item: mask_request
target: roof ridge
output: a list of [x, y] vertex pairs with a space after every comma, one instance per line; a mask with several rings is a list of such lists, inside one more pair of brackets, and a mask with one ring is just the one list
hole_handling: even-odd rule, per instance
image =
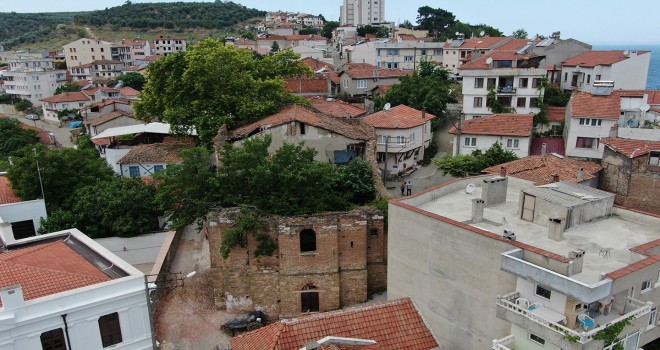
[[279, 322], [288, 325], [292, 325], [314, 320], [318, 320], [338, 316], [360, 312], [387, 307], [395, 305], [400, 305], [411, 299], [407, 298], [398, 299], [380, 302], [373, 303], [336, 310], [305, 316], [299, 318], [283, 319]]

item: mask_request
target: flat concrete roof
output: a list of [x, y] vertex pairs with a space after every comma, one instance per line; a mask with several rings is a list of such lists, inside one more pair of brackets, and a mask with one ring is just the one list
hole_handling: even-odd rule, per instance
[[[400, 200], [406, 204], [413, 205], [419, 209], [465, 223], [502, 236], [505, 229], [511, 230], [515, 233], [517, 241], [566, 257], [570, 251], [581, 249], [585, 251], [583, 270], [580, 274], [572, 274], [571, 278], [590, 284], [600, 281], [600, 273], [609, 273], [647, 257], [629, 250], [629, 249], [660, 238], [660, 218], [615, 208], [611, 217], [599, 219], [571, 228], [564, 232], [564, 241], [556, 241], [548, 238], [548, 227], [522, 220], [518, 212], [521, 190], [536, 188], [531, 181], [508, 177], [507, 199], [504, 203], [485, 208], [483, 222], [471, 225], [472, 199], [481, 198], [481, 189], [482, 179], [494, 177], [489, 175], [483, 177], [462, 180], [453, 184], [457, 189], [439, 197], [435, 195], [426, 195], [427, 199], [420, 201], [420, 197]], [[477, 186], [472, 194], [467, 194], [465, 188], [470, 182]], [[605, 258], [600, 253], [606, 249], [610, 251]], [[442, 186], [426, 193], [439, 192]]]

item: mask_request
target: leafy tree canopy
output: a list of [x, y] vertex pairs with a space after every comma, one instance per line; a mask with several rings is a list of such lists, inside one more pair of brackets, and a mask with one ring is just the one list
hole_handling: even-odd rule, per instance
[[418, 9], [417, 21], [418, 25], [417, 29], [426, 30], [439, 41], [444, 41], [448, 39], [454, 39], [457, 37], [455, 33], [460, 33], [464, 34], [466, 38], [476, 35], [483, 31], [484, 35], [495, 36], [503, 36], [502, 32], [491, 26], [483, 24], [478, 24], [474, 25], [462, 22], [456, 19], [454, 14], [440, 8], [433, 8], [429, 6], [423, 6]]
[[321, 35], [329, 39], [332, 38], [333, 32], [340, 24], [338, 21], [326, 21], [322, 29]]
[[52, 232], [73, 227], [77, 228], [92, 238], [111, 237], [109, 236], [130, 237], [146, 233], [157, 228], [157, 218], [159, 214], [155, 200], [155, 187], [145, 183], [138, 179], [119, 177], [115, 177], [105, 181], [101, 181], [75, 189], [64, 202], [61, 208], [52, 212], [48, 219], [42, 222], [40, 233]]
[[14, 165], [9, 167], [7, 174], [15, 193], [25, 200], [30, 200], [42, 197], [37, 168], [37, 159], [39, 165], [46, 203], [49, 211], [60, 207], [76, 188], [96, 183], [96, 181], [107, 181], [115, 174], [103, 158], [99, 158], [97, 150], [91, 149], [81, 150], [73, 149], [49, 150], [44, 146], [39, 144], [32, 147], [26, 147], [17, 152], [12, 159]]
[[70, 92], [74, 92], [81, 91], [81, 86], [75, 83], [68, 82], [56, 88], [54, 95], [57, 95], [63, 93]]
[[0, 118], [0, 160], [5, 159], [24, 147], [38, 142], [39, 140], [36, 131], [21, 128], [21, 122], [12, 118]]
[[120, 81], [123, 82], [123, 85], [141, 91], [143, 89], [146, 79], [142, 74], [135, 72], [129, 72], [116, 77], [114, 82], [115, 84]]
[[367, 34], [371, 34], [375, 35], [380, 38], [385, 38], [389, 37], [389, 28], [385, 27], [366, 25], [362, 26], [357, 28], [357, 34], [360, 36], [366, 37]]
[[203, 144], [208, 146], [222, 124], [233, 126], [247, 123], [276, 112], [284, 105], [301, 100], [284, 90], [283, 77], [311, 74], [311, 69], [298, 61], [299, 56], [290, 50], [285, 50], [259, 59], [249, 51], [223, 45], [220, 41], [210, 38], [196, 45], [187, 51], [167, 56], [149, 65], [149, 77], [140, 96], [142, 100], [135, 105], [136, 116], [141, 120], [148, 121], [159, 119], [172, 125], [174, 132], [187, 133], [191, 128], [195, 128]]
[[406, 19], [398, 26], [401, 28], [413, 29], [414, 26], [413, 25], [410, 21]]
[[462, 177], [479, 174], [482, 170], [492, 166], [509, 162], [518, 159], [514, 152], [504, 149], [501, 143], [497, 142], [484, 152], [477, 150], [473, 151], [470, 155], [462, 155], [454, 156], [446, 155], [441, 158], [434, 161], [439, 170], [442, 170], [444, 175], [448, 174], [454, 177]]
[[526, 39], [528, 36], [528, 32], [522, 28], [516, 30], [510, 35], [513, 37], [519, 39]]

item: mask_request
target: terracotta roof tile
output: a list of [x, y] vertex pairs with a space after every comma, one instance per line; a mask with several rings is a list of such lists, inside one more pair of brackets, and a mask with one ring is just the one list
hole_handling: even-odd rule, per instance
[[96, 60], [90, 63], [93, 65], [106, 64], [120, 64], [123, 62], [116, 60]]
[[[562, 66], [570, 66], [593, 67], [600, 65], [610, 65], [628, 59], [628, 56], [623, 53], [625, 52], [621, 50], [615, 51], [599, 51], [591, 50], [593, 51], [588, 51], [562, 62]], [[636, 51], [640, 54], [645, 54], [649, 51]]]
[[329, 102], [326, 97], [318, 96], [305, 97], [315, 109], [322, 113], [339, 118], [355, 118], [363, 115], [367, 113], [365, 109], [351, 105], [350, 103], [337, 99], [331, 99]]
[[310, 34], [306, 35], [287, 35], [284, 37], [288, 40], [300, 40], [304, 41], [308, 40], [319, 41], [327, 41], [327, 38], [320, 35], [315, 35]]
[[258, 121], [234, 130], [230, 133], [230, 139], [238, 139], [246, 137], [253, 133], [265, 128], [266, 129], [294, 121], [298, 121], [307, 124], [339, 134], [355, 140], [369, 140], [375, 137], [367, 124], [362, 123], [358, 120], [348, 120], [331, 117], [315, 111], [310, 108], [299, 105], [291, 105], [284, 108], [279, 112], [273, 115], [264, 118]]
[[0, 288], [18, 284], [22, 287], [24, 299], [29, 300], [78, 288], [110, 280], [110, 278], [88, 261], [70, 248], [62, 240], [10, 251], [0, 253]]
[[97, 145], [104, 146], [106, 146], [110, 144], [112, 140], [108, 137], [109, 138], [103, 138], [91, 139], [91, 142]]
[[[492, 116], [477, 118], [465, 121], [461, 129], [461, 134], [478, 135], [516, 136], [528, 137], [531, 136], [533, 127], [533, 114], [498, 114]], [[454, 126], [448, 133], [454, 134], [457, 132]]]
[[[439, 345], [427, 327], [419, 312], [409, 298], [405, 298], [385, 302], [321, 313], [314, 315], [281, 321], [231, 339], [231, 345], [234, 350], [274, 349], [281, 350], [298, 350], [309, 342], [319, 340], [327, 336], [345, 337], [375, 340], [376, 344], [359, 348], [365, 350], [406, 349], [415, 350], [434, 349]], [[338, 349], [352, 349], [342, 347]]]
[[23, 201], [22, 199], [13, 192], [9, 179], [5, 175], [0, 175], [0, 205], [14, 203]]
[[121, 99], [108, 99], [89, 106], [86, 106], [80, 109], [81, 112], [96, 107], [100, 108], [117, 103], [121, 104], [130, 105], [130, 101]]
[[612, 93], [624, 97], [642, 97], [646, 94], [648, 97], [647, 103], [650, 105], [660, 105], [660, 90], [616, 90]]
[[512, 38], [512, 39], [496, 47], [495, 50], [502, 51], [516, 51], [521, 49], [527, 45], [529, 43], [533, 41], [529, 39], [522, 39]]
[[339, 75], [345, 73], [354, 79], [359, 78], [372, 78], [376, 76], [381, 78], [386, 77], [401, 77], [406, 76], [412, 74], [412, 72], [407, 72], [400, 69], [393, 69], [381, 68], [370, 64], [364, 63], [351, 63], [347, 64], [347, 68], [345, 71], [339, 72]]
[[121, 95], [124, 96], [136, 96], [140, 94], [140, 91], [137, 90], [131, 87], [122, 87], [118, 89]]
[[317, 71], [323, 68], [330, 70], [334, 69], [334, 65], [309, 57], [306, 57], [299, 60], [303, 63], [309, 66], [313, 71]]
[[571, 117], [575, 118], [586, 117], [593, 118], [616, 119], [620, 117], [621, 104], [619, 95], [615, 94], [607, 95], [608, 96], [595, 95], [585, 92], [575, 92], [572, 97], [572, 113]]
[[[460, 66], [459, 69], [462, 70], [475, 70], [494, 69], [491, 65], [486, 62], [488, 58], [492, 58], [493, 61], [508, 61], [519, 60], [519, 59], [536, 57], [538, 56], [527, 54], [519, 54], [515, 51], [500, 51], [498, 50], [484, 55]], [[513, 68], [509, 67], [509, 69], [519, 69], [517, 68]]]
[[369, 115], [363, 118], [362, 121], [375, 127], [375, 128], [388, 129], [408, 129], [423, 125], [430, 120], [436, 118], [434, 114], [426, 113], [423, 118], [423, 112], [421, 111], [405, 105], [398, 105], [387, 110], [383, 110]]
[[84, 101], [88, 101], [91, 99], [85, 93], [81, 92], [67, 92], [69, 93], [64, 93], [53, 96], [46, 98], [40, 99], [40, 101], [51, 103], [60, 103], [73, 102]]
[[180, 163], [184, 160], [179, 156], [179, 152], [187, 146], [179, 144], [170, 144], [158, 143], [156, 144], [143, 144], [135, 146], [125, 155], [117, 161], [117, 164], [155, 163]]
[[566, 108], [564, 107], [558, 107], [550, 106], [552, 107], [547, 107], [548, 111], [548, 115], [549, 121], [554, 122], [560, 122], [565, 120], [565, 116]]
[[616, 138], [602, 138], [601, 142], [614, 151], [624, 155], [629, 158], [634, 158], [646, 155], [651, 151], [656, 151], [660, 150], [660, 141], [653, 141], [639, 140]]
[[617, 279], [625, 276], [636, 271], [654, 264], [660, 260], [660, 256], [652, 256], [645, 259], [639, 261], [617, 270], [611, 272], [606, 274], [606, 276], [612, 279]]
[[592, 162], [576, 160], [571, 158], [560, 158], [551, 154], [547, 154], [543, 156], [529, 156], [510, 162], [490, 167], [483, 170], [484, 173], [495, 174], [500, 174], [500, 167], [505, 167], [508, 175], [534, 182], [538, 186], [547, 184], [552, 182], [551, 178], [553, 174], [559, 174], [561, 181], [579, 182], [577, 176], [579, 168], [584, 168], [583, 180], [589, 180], [596, 177], [603, 168], [599, 165]]
[[482, 38], [472, 38], [464, 40], [464, 43], [459, 47], [455, 48], [451, 46], [451, 42], [445, 44], [444, 48], [447, 49], [489, 49], [499, 43], [508, 39], [507, 37], [484, 37]]
[[92, 120], [87, 123], [88, 125], [93, 126], [97, 126], [107, 122], [111, 121], [120, 117], [125, 116], [131, 118], [135, 118], [133, 113], [128, 111], [118, 110], [116, 110]]

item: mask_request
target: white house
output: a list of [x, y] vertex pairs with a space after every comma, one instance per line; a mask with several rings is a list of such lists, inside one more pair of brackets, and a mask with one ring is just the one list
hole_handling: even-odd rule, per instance
[[454, 135], [454, 154], [470, 154], [475, 150], [485, 151], [497, 142], [501, 143], [502, 147], [513, 152], [520, 158], [528, 156], [530, 150], [534, 116], [531, 114], [500, 114], [496, 115], [468, 120], [463, 122], [459, 133], [455, 126], [448, 132]]
[[52, 97], [56, 89], [66, 81], [66, 70], [60, 70], [53, 68], [53, 58], [38, 58], [30, 57], [28, 58], [19, 58], [8, 62], [10, 66], [9, 70], [3, 73], [4, 86], [7, 94], [28, 100], [35, 105], [39, 105], [41, 98]]
[[15, 241], [10, 225], [0, 223], [0, 236], [4, 249], [0, 251], [0, 309], [0, 350], [46, 349], [155, 349], [155, 340], [150, 319], [150, 305], [145, 275], [76, 229], [71, 229]]
[[604, 151], [604, 145], [599, 142], [601, 138], [610, 136], [610, 131], [620, 118], [621, 99], [618, 94], [597, 95], [584, 92], [576, 92], [572, 96], [566, 108], [566, 116], [564, 132], [566, 155], [573, 157], [601, 159]]
[[25, 238], [35, 236], [40, 228], [42, 218], [46, 220], [47, 214], [44, 199], [39, 199], [24, 201], [13, 192], [9, 180], [6, 176], [6, 173], [0, 173], [0, 221], [9, 224], [13, 231], [16, 238]]
[[119, 169], [118, 175], [125, 177], [150, 177], [165, 170], [170, 164], [179, 164], [183, 162], [183, 158], [179, 154], [185, 147], [180, 144], [173, 144], [158, 143], [154, 144], [143, 144], [133, 147], [121, 158], [117, 162]]
[[380, 168], [385, 170], [386, 174], [401, 173], [414, 169], [418, 161], [424, 158], [424, 149], [430, 144], [432, 136], [431, 129], [431, 120], [437, 116], [403, 105], [399, 105], [389, 109], [380, 111], [361, 118], [362, 121], [374, 127], [377, 137], [377, 160]]
[[594, 92], [594, 82], [599, 81], [614, 81], [614, 89], [645, 89], [646, 87], [651, 53], [648, 51], [631, 51], [627, 50], [623, 51], [588, 51], [567, 60], [562, 63], [561, 89], [570, 90], [577, 87], [579, 91], [590, 92]]
[[44, 120], [54, 122], [59, 122], [58, 113], [65, 110], [79, 109], [88, 105], [93, 102], [92, 98], [93, 94], [87, 95], [83, 89], [83, 91], [63, 93], [39, 100], [44, 103], [42, 103], [43, 116]]
[[454, 74], [458, 74], [458, 68], [463, 64], [474, 58], [478, 57], [489, 52], [499, 46], [512, 40], [514, 38], [508, 37], [485, 37], [464, 39], [464, 36], [460, 36], [455, 40], [449, 40], [443, 44], [443, 66]]
[[488, 95], [491, 90], [495, 93], [495, 98], [505, 107], [513, 108], [516, 113], [524, 114], [537, 113], [541, 110], [538, 107], [539, 97], [543, 95], [542, 81], [548, 72], [543, 66], [544, 56], [532, 56], [521, 49], [517, 51], [494, 51], [463, 65], [459, 68], [460, 74], [463, 78], [462, 90], [463, 94], [463, 112], [467, 120], [477, 117], [494, 114], [487, 105]]

